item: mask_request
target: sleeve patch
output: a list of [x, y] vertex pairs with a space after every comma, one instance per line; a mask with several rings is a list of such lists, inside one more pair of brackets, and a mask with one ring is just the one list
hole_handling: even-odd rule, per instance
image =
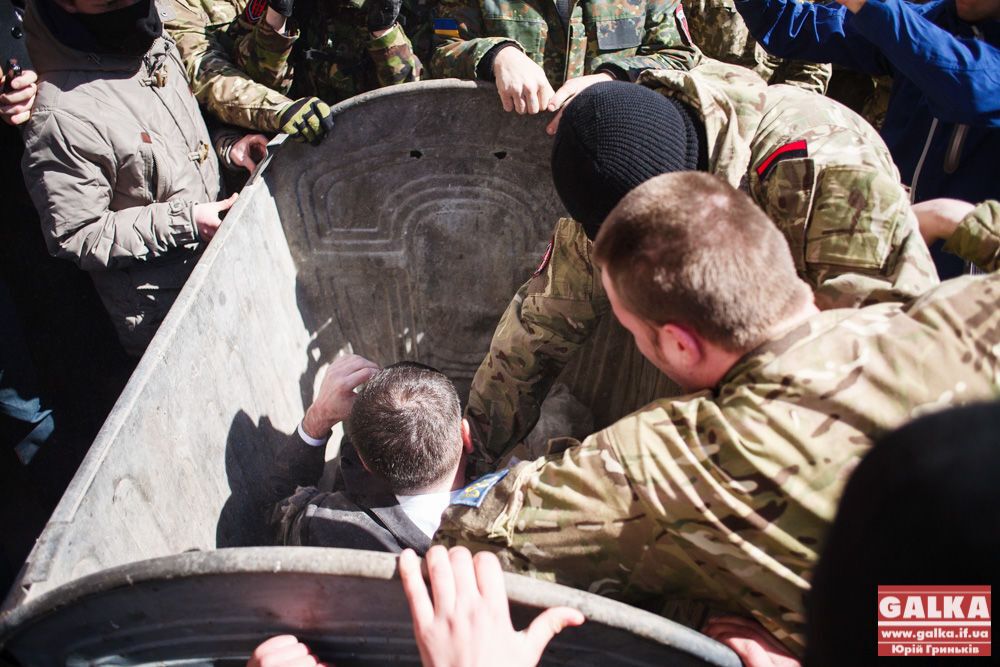
[[458, 23], [454, 19], [442, 18], [434, 18], [434, 31], [435, 35], [447, 37], [459, 37], [459, 28]]
[[463, 489], [457, 490], [452, 493], [451, 500], [451, 505], [464, 505], [472, 507], [480, 507], [489, 491], [501, 480], [508, 474], [509, 469], [506, 469], [485, 475]]
[[770, 172], [778, 162], [785, 159], [802, 158], [808, 157], [808, 152], [807, 143], [804, 139], [781, 146], [770, 154], [756, 169], [756, 173], [760, 179], [765, 179]]
[[531, 277], [537, 277], [544, 272], [550, 262], [554, 246], [554, 237], [549, 242], [539, 265]]
[[255, 24], [263, 17], [266, 12], [268, 5], [268, 0], [250, 0], [248, 1], [244, 11], [244, 16], [250, 23]]

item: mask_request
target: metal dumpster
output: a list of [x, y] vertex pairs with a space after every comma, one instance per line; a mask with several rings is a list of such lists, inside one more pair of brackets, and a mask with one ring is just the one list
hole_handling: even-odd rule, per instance
[[[304, 556], [301, 550], [251, 549], [269, 543], [261, 487], [276, 446], [294, 429], [311, 397], [319, 366], [345, 347], [384, 364], [412, 358], [442, 368], [465, 393], [509, 297], [537, 265], [561, 208], [550, 182], [545, 118], [502, 113], [492, 88], [448, 80], [405, 85], [360, 96], [337, 106], [334, 131], [318, 148], [289, 142], [280, 148], [263, 176], [244, 190], [146, 353], [36, 545], [2, 609], [0, 642], [24, 664], [91, 664], [99, 654], [114, 664], [171, 660], [169, 651], [140, 646], [171, 646], [176, 659], [193, 661], [247, 655], [253, 637], [300, 627], [318, 638], [339, 623], [336, 637], [350, 632], [344, 616], [310, 615], [300, 603], [310, 589], [340, 591], [327, 579], [369, 572], [367, 563], [379, 563], [376, 578], [387, 578], [392, 560], [356, 551]], [[673, 389], [642, 359], [622, 329], [609, 320], [563, 376], [576, 395], [593, 408], [598, 426]], [[657, 654], [657, 664], [700, 664], [662, 659], [689, 650], [713, 664], [733, 664], [733, 654], [691, 632], [619, 605], [616, 640], [580, 648], [643, 665], [649, 637], [668, 653]], [[384, 642], [382, 653], [336, 646], [361, 661], [415, 655], [407, 634], [397, 627], [383, 640], [365, 634], [363, 642]], [[207, 632], [190, 651], [156, 628], [178, 628], [177, 637], [192, 637], [190, 627], [207, 627], [224, 606], [249, 629]], [[403, 618], [398, 602], [360, 594], [348, 608], [360, 618]], [[545, 591], [544, 605], [586, 594], [514, 579], [515, 600], [532, 607], [533, 586]], [[279, 596], [269, 604], [254, 591], [281, 589], [264, 572], [286, 572], [295, 563], [297, 596]], [[71, 658], [72, 628], [88, 630], [87, 646], [110, 646]], [[630, 642], [620, 633], [629, 627], [636, 633], [634, 661]], [[186, 615], [175, 605], [181, 598], [192, 604]], [[626, 372], [631, 376], [627, 392], [617, 380]], [[639, 628], [662, 623], [652, 635]]]

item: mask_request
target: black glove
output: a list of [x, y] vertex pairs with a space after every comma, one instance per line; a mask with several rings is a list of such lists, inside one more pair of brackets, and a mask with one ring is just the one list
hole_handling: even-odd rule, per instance
[[279, 123], [282, 131], [299, 141], [307, 141], [313, 145], [318, 145], [327, 132], [333, 128], [334, 122], [330, 107], [318, 98], [311, 97], [298, 99], [286, 107], [279, 115]]
[[374, 32], [391, 28], [397, 21], [401, 8], [402, 0], [368, 0], [368, 13], [367, 26], [370, 32]]
[[287, 18], [291, 16], [293, 11], [294, 0], [268, 0], [268, 6], [278, 13]]

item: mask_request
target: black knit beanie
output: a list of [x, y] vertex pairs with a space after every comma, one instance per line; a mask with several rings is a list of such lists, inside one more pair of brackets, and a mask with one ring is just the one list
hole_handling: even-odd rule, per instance
[[607, 215], [629, 191], [653, 177], [666, 173], [697, 170], [703, 162], [703, 126], [692, 110], [680, 102], [636, 84], [623, 82], [603, 82], [587, 88], [573, 99], [565, 109], [554, 142], [551, 165], [555, 188], [570, 215], [581, 223], [589, 237], [593, 239]]

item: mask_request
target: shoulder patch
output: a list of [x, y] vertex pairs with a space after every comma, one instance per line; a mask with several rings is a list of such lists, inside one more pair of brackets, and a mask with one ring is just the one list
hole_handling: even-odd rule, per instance
[[807, 141], [803, 140], [786, 144], [773, 151], [756, 169], [756, 173], [760, 179], [766, 178], [775, 165], [782, 160], [787, 159], [808, 157]]
[[456, 20], [447, 18], [435, 18], [433, 23], [435, 35], [446, 37], [459, 37], [459, 27]]
[[244, 12], [244, 17], [251, 23], [256, 24], [265, 15], [268, 5], [268, 0], [249, 0], [246, 5]]
[[532, 277], [536, 277], [542, 274], [545, 270], [550, 262], [554, 246], [554, 238], [548, 242], [546, 250], [538, 267], [532, 275]]
[[505, 469], [497, 472], [490, 473], [481, 477], [477, 480], [463, 489], [456, 490], [452, 493], [450, 505], [466, 505], [472, 507], [480, 507], [486, 496], [493, 487], [508, 474], [509, 469]]

